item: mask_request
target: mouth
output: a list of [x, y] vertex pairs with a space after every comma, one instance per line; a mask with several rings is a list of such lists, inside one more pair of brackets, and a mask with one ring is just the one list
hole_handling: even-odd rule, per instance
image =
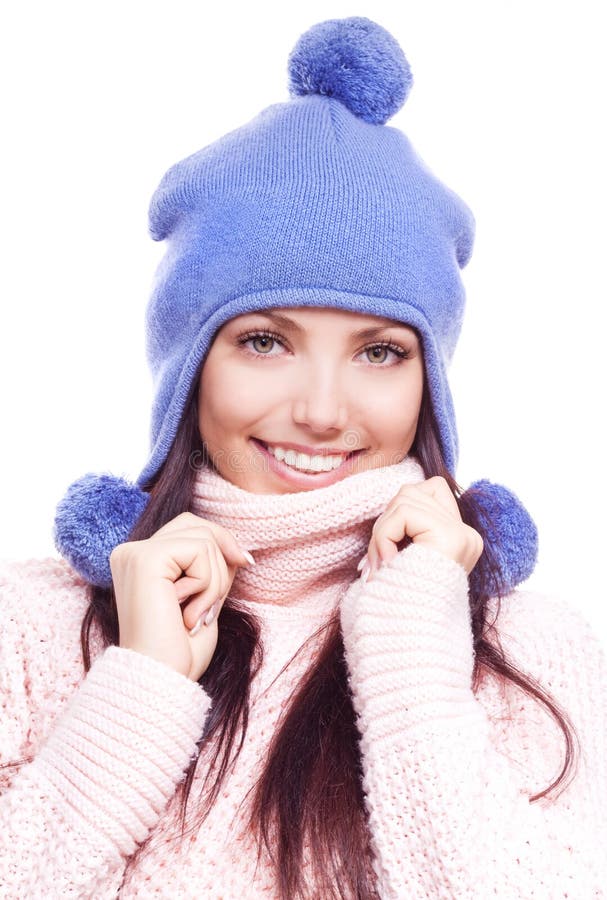
[[346, 454], [330, 454], [325, 451], [321, 454], [309, 455], [285, 448], [278, 444], [270, 445], [256, 438], [251, 438], [252, 443], [256, 446], [263, 455], [269, 469], [283, 479], [296, 486], [303, 488], [326, 486], [344, 477], [352, 471], [353, 464], [365, 448], [352, 451]]

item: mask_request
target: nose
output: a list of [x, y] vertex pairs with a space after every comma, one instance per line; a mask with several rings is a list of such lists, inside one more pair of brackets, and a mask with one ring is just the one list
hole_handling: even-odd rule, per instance
[[337, 373], [329, 368], [316, 368], [312, 373], [308, 370], [302, 374], [301, 380], [296, 389], [293, 405], [293, 421], [311, 431], [322, 433], [332, 430], [343, 430], [348, 422], [348, 404]]

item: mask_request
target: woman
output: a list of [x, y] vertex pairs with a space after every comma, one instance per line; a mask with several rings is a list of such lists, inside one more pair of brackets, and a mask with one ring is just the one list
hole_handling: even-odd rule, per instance
[[596, 637], [573, 610], [515, 589], [531, 572], [536, 552], [536, 531], [520, 502], [506, 489], [480, 481], [463, 494], [454, 479], [458, 440], [445, 370], [461, 327], [464, 299], [459, 273], [472, 252], [473, 220], [466, 206], [425, 168], [401, 133], [384, 125], [405, 100], [412, 79], [402, 52], [390, 34], [365, 18], [323, 22], [302, 36], [290, 58], [291, 98], [169, 170], [152, 200], [151, 235], [168, 243], [147, 314], [148, 354], [156, 380], [150, 457], [135, 486], [104, 474], [75, 481], [58, 507], [55, 537], [65, 559], [8, 566], [3, 581], [3, 701], [5, 712], [0, 880], [8, 896], [374, 897], [601, 896], [605, 879], [605, 659]]

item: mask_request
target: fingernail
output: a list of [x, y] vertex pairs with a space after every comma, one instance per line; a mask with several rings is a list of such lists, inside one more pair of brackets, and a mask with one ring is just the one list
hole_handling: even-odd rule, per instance
[[361, 580], [363, 584], [367, 581], [371, 571], [371, 569], [368, 562], [365, 562], [362, 571], [361, 576]]
[[203, 615], [201, 615], [195, 624], [189, 632], [190, 637], [191, 636], [195, 636], [197, 634], [201, 627], [203, 619]]
[[254, 559], [250, 552], [246, 551], [242, 551], [244, 556], [251, 565], [255, 565], [256, 564]]
[[360, 572], [368, 558], [368, 554], [365, 554], [358, 563], [357, 566], [357, 571], [359, 571]]
[[218, 611], [219, 607], [219, 600], [217, 600], [209, 610], [205, 618], [204, 617], [204, 622], [205, 626], [210, 625], [213, 621]]

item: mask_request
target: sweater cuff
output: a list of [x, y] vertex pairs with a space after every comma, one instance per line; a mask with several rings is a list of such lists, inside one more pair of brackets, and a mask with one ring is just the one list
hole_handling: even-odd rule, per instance
[[43, 773], [70, 808], [80, 827], [106, 836], [122, 856], [129, 856], [146, 837], [174, 792], [190, 762], [197, 754], [197, 742], [201, 735], [211, 699], [197, 683], [153, 659], [130, 649], [112, 646], [107, 648], [91, 667], [34, 763]]
[[478, 719], [479, 709], [471, 689], [474, 657], [467, 574], [462, 566], [438, 551], [421, 544], [410, 544], [376, 572], [371, 580], [363, 585], [359, 578], [346, 594], [341, 603], [341, 622], [354, 705], [361, 733], [377, 744], [401, 743], [403, 737], [465, 721], [470, 718]]

